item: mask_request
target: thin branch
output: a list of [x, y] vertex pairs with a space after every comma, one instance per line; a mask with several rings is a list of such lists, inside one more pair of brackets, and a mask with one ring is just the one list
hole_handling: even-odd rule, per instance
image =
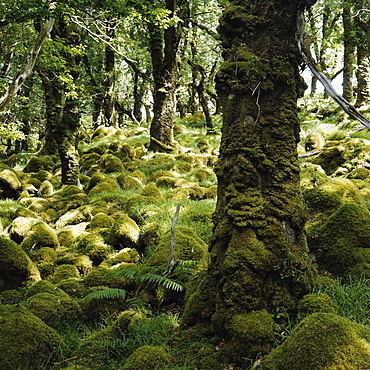
[[10, 85], [7, 91], [0, 99], [0, 111], [4, 110], [11, 100], [18, 92], [22, 85], [26, 79], [31, 73], [34, 67], [35, 63], [40, 51], [43, 44], [48, 37], [55, 23], [55, 18], [50, 18], [52, 19], [47, 20], [44, 25], [35, 41], [33, 46], [28, 56], [26, 63], [18, 74], [13, 80]]
[[183, 203], [179, 202], [176, 209], [174, 217], [172, 221], [171, 228], [171, 239], [170, 250], [167, 269], [166, 270], [162, 275], [163, 276], [167, 278], [170, 276], [178, 264], [178, 262], [174, 262], [174, 258], [176, 241], [175, 228], [176, 223], [178, 219], [180, 210], [182, 204]]
[[366, 127], [370, 128], [370, 121], [358, 111], [342, 96], [337, 93], [334, 88], [330, 80], [320, 71], [318, 66], [311, 54], [309, 47], [309, 45], [305, 45], [304, 38], [305, 34], [304, 27], [305, 23], [303, 10], [298, 17], [298, 45], [299, 49], [304, 61], [308, 66], [315, 77], [321, 82], [325, 89], [335, 102], [337, 102], [348, 115], [352, 118], [357, 120]]
[[212, 30], [208, 27], [200, 23], [193, 19], [191, 19], [190, 22], [197, 27], [202, 30], [209, 34], [211, 37], [218, 41], [222, 40], [221, 39], [218, 33]]

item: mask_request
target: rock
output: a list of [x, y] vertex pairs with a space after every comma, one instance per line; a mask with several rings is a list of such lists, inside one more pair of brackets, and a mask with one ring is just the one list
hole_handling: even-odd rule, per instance
[[370, 328], [366, 326], [358, 324], [346, 318], [330, 313], [313, 313], [305, 318], [293, 331], [291, 335], [286, 339], [284, 343], [272, 351], [266, 359], [262, 361], [261, 370], [302, 370], [355, 369], [364, 369], [368, 368], [370, 361]]
[[0, 172], [0, 199], [10, 198], [11, 199], [15, 199], [19, 198], [22, 188], [21, 183], [17, 175], [11, 170], [5, 169]]
[[47, 363], [53, 363], [56, 359], [60, 348], [64, 347], [62, 339], [56, 331], [47, 325], [38, 317], [21, 305], [0, 305], [0, 316], [1, 320], [0, 331], [0, 369], [41, 369]]
[[38, 219], [29, 217], [24, 217], [20, 216], [20, 217], [15, 218], [10, 225], [8, 229], [8, 232], [11, 240], [12, 240], [19, 244], [21, 243], [34, 224], [39, 221]]
[[22, 249], [29, 252], [31, 251], [40, 249], [42, 247], [49, 247], [56, 250], [59, 246], [59, 241], [56, 233], [48, 224], [43, 221], [38, 221], [40, 222], [35, 223], [27, 234], [24, 238], [21, 245]]
[[134, 247], [137, 243], [139, 238], [140, 230], [136, 222], [127, 215], [122, 215], [116, 220], [114, 224], [111, 228], [108, 235], [107, 239], [107, 243], [111, 245], [116, 249], [121, 249], [125, 247]]
[[11, 289], [24, 285], [29, 281], [39, 281], [41, 278], [38, 269], [21, 247], [13, 241], [4, 236], [0, 236], [0, 291]]

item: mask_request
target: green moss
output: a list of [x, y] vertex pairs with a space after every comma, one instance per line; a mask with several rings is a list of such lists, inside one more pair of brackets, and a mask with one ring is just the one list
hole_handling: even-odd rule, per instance
[[290, 336], [284, 343], [272, 351], [268, 357], [262, 363], [262, 370], [332, 370], [343, 369], [354, 370], [368, 367], [370, 360], [369, 341], [370, 343], [370, 330], [368, 327], [355, 323], [348, 319], [329, 313], [314, 313], [308, 316], [295, 328]]
[[[343, 205], [321, 225], [311, 230], [310, 238], [308, 240], [310, 248], [316, 253], [319, 265], [331, 272], [339, 276], [346, 276], [354, 271], [358, 274], [362, 272], [368, 276], [369, 271], [365, 264], [370, 263], [370, 211], [357, 204], [351, 203], [347, 203]], [[364, 268], [360, 268], [361, 264]]]
[[25, 292], [25, 288], [19, 288], [15, 289], [7, 290], [0, 292], [0, 305], [16, 304], [20, 304], [24, 299]]
[[37, 219], [33, 218], [21, 217], [16, 217], [12, 222], [8, 230], [9, 235], [11, 239], [17, 243], [21, 243], [26, 235], [30, 230], [37, 220]]
[[309, 294], [304, 296], [298, 303], [298, 311], [301, 316], [306, 316], [312, 313], [317, 312], [336, 313], [336, 308], [334, 307], [334, 303], [332, 298], [326, 294], [322, 293], [321, 294], [315, 293], [313, 294]]
[[46, 180], [40, 185], [38, 192], [38, 195], [41, 196], [47, 197], [52, 195], [54, 192], [53, 186], [50, 181]]
[[59, 257], [57, 263], [60, 264], [72, 265], [76, 266], [80, 274], [83, 276], [87, 275], [88, 273], [92, 271], [93, 265], [92, 261], [90, 260], [89, 256], [81, 254], [76, 255], [72, 255], [68, 254], [67, 255]]
[[360, 167], [350, 172], [347, 176], [347, 178], [352, 179], [359, 179], [364, 180], [370, 176], [370, 170], [364, 167]]
[[70, 278], [62, 280], [56, 286], [65, 292], [70, 296], [76, 298], [81, 298], [86, 295], [86, 288], [83, 284], [81, 279], [74, 278]]
[[93, 217], [89, 225], [88, 224], [88, 229], [94, 229], [107, 228], [111, 227], [114, 223], [114, 219], [110, 216], [105, 213], [101, 212], [97, 212]]
[[40, 273], [35, 265], [21, 247], [11, 240], [3, 236], [0, 236], [0, 277], [2, 281], [0, 285], [0, 290], [12, 289], [19, 286], [23, 285], [28, 281], [36, 281], [40, 280]]
[[62, 214], [60, 218], [56, 221], [55, 226], [58, 230], [66, 226], [71, 225], [75, 225], [83, 222], [87, 222], [91, 220], [92, 215], [91, 214], [91, 207], [88, 205], [83, 205], [83, 206], [73, 209]]
[[21, 183], [18, 177], [14, 171], [6, 169], [5, 169], [0, 172], [0, 198], [6, 199], [4, 198], [16, 199], [20, 196], [21, 188]]
[[52, 283], [56, 284], [65, 279], [70, 278], [80, 278], [80, 274], [76, 266], [67, 264], [63, 265], [61, 265], [56, 268], [54, 273], [50, 279]]
[[46, 223], [41, 221], [34, 224], [28, 233], [23, 240], [21, 246], [23, 250], [28, 251], [40, 249], [42, 247], [48, 247], [56, 250], [59, 246], [59, 241], [55, 231]]
[[0, 331], [0, 368], [5, 369], [41, 369], [48, 361], [55, 361], [59, 349], [64, 347], [61, 337], [56, 331], [45, 324], [36, 316], [21, 305], [0, 305], [0, 316], [1, 320]]
[[33, 251], [32, 250], [29, 254], [31, 259], [36, 263], [55, 263], [57, 259], [57, 254], [55, 250], [49, 247], [43, 247], [37, 250]]
[[25, 297], [28, 298], [40, 293], [46, 293], [53, 294], [59, 297], [64, 298], [68, 298], [68, 294], [63, 291], [49, 281], [45, 280], [42, 280], [35, 283], [28, 287], [26, 293]]
[[108, 153], [101, 156], [99, 163], [99, 165], [104, 173], [120, 172], [124, 171], [124, 166], [121, 160], [118, 156], [111, 154]]
[[[203, 242], [193, 230], [187, 227], [181, 226], [176, 226], [175, 229], [176, 238], [175, 255], [175, 260], [201, 260], [206, 255], [208, 248], [207, 244]], [[171, 231], [166, 231], [160, 239], [157, 248], [153, 252], [153, 253], [146, 261], [147, 264], [152, 266], [161, 265], [167, 262], [171, 243]]]
[[121, 187], [122, 188], [126, 190], [135, 189], [139, 189], [141, 188], [143, 184], [142, 183], [138, 178], [131, 176], [127, 174], [122, 174], [118, 176], [117, 179], [118, 182]]
[[89, 196], [93, 195], [94, 194], [104, 193], [113, 192], [120, 190], [120, 187], [118, 181], [114, 178], [106, 178], [104, 181], [100, 182], [92, 188], [89, 192]]
[[134, 352], [128, 359], [126, 363], [120, 370], [124, 370], [128, 369], [133, 370], [160, 370], [173, 364], [174, 360], [166, 350], [164, 347], [149, 346], [148, 345], [137, 348]]
[[52, 157], [48, 156], [42, 156], [40, 157], [31, 157], [28, 161], [24, 169], [24, 172], [28, 173], [33, 172], [38, 172], [41, 170], [52, 171], [55, 165], [54, 161], [53, 161]]
[[136, 249], [128, 248], [124, 248], [115, 254], [109, 259], [108, 263], [114, 264], [124, 262], [130, 263], [132, 262], [136, 263], [140, 260], [140, 256]]
[[123, 215], [117, 219], [111, 228], [108, 235], [107, 239], [107, 243], [111, 245], [117, 249], [121, 249], [125, 247], [134, 247], [138, 241], [139, 237], [140, 230], [136, 222], [127, 215]]

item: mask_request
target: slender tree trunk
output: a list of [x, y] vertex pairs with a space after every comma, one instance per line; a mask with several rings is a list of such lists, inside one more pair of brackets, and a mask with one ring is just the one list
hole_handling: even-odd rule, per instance
[[166, 0], [166, 7], [171, 12], [171, 16], [175, 15], [175, 10], [182, 21], [173, 26], [167, 27], [162, 33], [158, 26], [154, 24], [149, 24], [150, 44], [150, 49], [153, 69], [154, 85], [154, 94], [153, 117], [150, 130], [151, 139], [149, 149], [155, 151], [171, 152], [174, 150], [172, 126], [175, 112], [175, 101], [176, 85], [179, 71], [180, 55], [184, 39], [184, 35], [183, 28], [187, 26], [189, 15], [189, 9], [188, 0]]
[[218, 196], [214, 219], [214, 231], [210, 246], [210, 261], [206, 276], [196, 291], [188, 300], [182, 320], [183, 327], [189, 329], [189, 334], [194, 333], [220, 337], [223, 344], [218, 353], [221, 358], [243, 367], [256, 356], [269, 351], [274, 341], [274, 324], [273, 316], [278, 310], [294, 315], [297, 309], [297, 302], [308, 291], [313, 279], [303, 227], [304, 222], [302, 198], [300, 193], [299, 166], [296, 148], [300, 130], [296, 104], [298, 97], [303, 95], [305, 84], [299, 74], [300, 57], [297, 45], [297, 16], [303, 7], [315, 3], [295, 0], [233, 0], [221, 18], [219, 29], [223, 42], [225, 60], [217, 76], [217, 88], [221, 101], [224, 119], [219, 159], [215, 168], [218, 179]]
[[353, 24], [352, 7], [348, 0], [343, 0], [343, 28], [344, 50], [344, 55], [343, 82], [343, 96], [350, 104], [353, 100], [353, 84], [352, 80], [354, 72], [354, 68], [356, 40], [354, 26]]

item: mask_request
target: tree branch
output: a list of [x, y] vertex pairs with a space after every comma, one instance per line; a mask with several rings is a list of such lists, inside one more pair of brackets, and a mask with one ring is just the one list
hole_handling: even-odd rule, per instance
[[178, 219], [179, 215], [180, 208], [182, 204], [183, 203], [179, 202], [176, 209], [174, 217], [172, 221], [171, 228], [171, 237], [170, 252], [168, 261], [168, 265], [166, 271], [161, 275], [168, 278], [172, 273], [178, 264], [178, 262], [175, 262], [174, 259], [175, 247], [176, 243], [175, 226]]
[[10, 85], [7, 91], [0, 99], [0, 111], [4, 110], [11, 100], [18, 92], [26, 78], [30, 75], [33, 69], [41, 48], [43, 44], [49, 35], [55, 23], [55, 18], [50, 18], [52, 19], [47, 20], [44, 25], [35, 41], [33, 46], [28, 56], [26, 63], [18, 74], [13, 80]]
[[352, 118], [357, 120], [366, 127], [370, 128], [370, 121], [353, 107], [345, 98], [337, 93], [334, 88], [330, 80], [320, 71], [318, 66], [311, 54], [309, 47], [309, 45], [305, 45], [304, 36], [305, 38], [304, 24], [305, 26], [304, 12], [302, 11], [298, 17], [298, 45], [299, 49], [304, 61], [308, 66], [315, 77], [321, 82], [325, 89], [335, 102], [337, 102], [348, 115]]

